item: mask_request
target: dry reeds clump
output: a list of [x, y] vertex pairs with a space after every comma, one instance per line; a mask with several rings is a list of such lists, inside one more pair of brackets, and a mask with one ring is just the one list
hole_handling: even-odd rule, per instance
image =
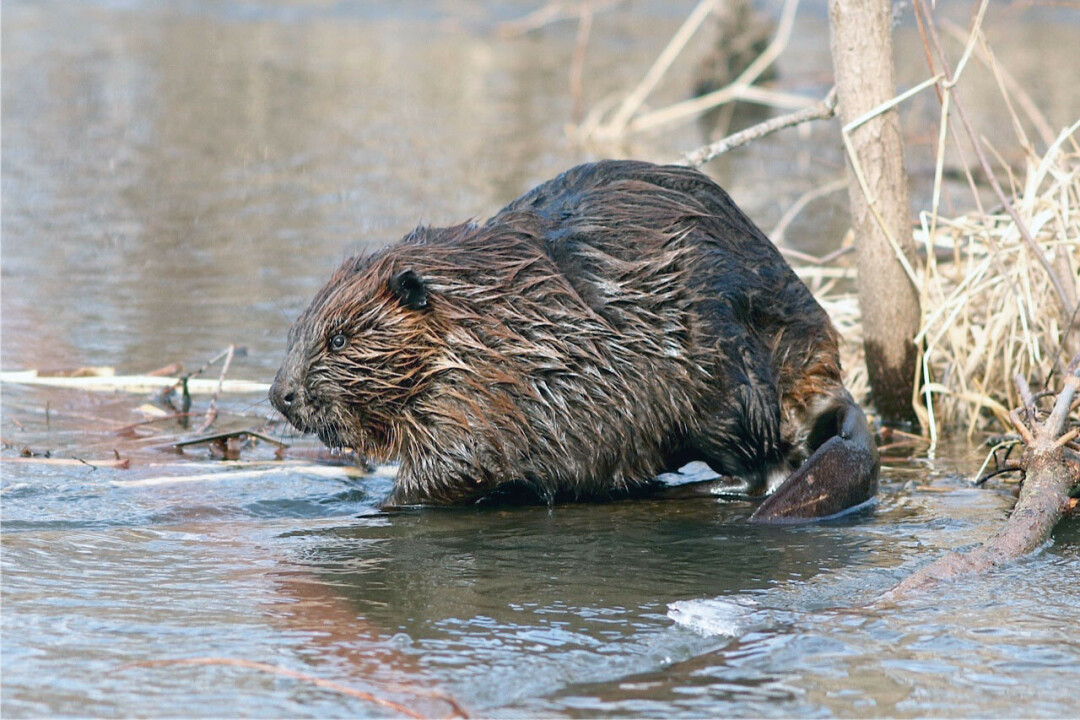
[[[1038, 384], [1049, 381], [1052, 373], [1060, 375], [1077, 345], [1076, 291], [1080, 266], [1080, 149], [1074, 136], [1080, 122], [1062, 133], [1041, 158], [1029, 159], [1022, 185], [1014, 181], [1011, 203], [1037, 245], [1037, 251], [1024, 240], [1013, 218], [1000, 209], [948, 219], [923, 212], [916, 238], [928, 251], [921, 275], [922, 324], [916, 343], [922, 347], [921, 366], [923, 386], [917, 406], [932, 435], [939, 428], [977, 430], [1010, 428], [1007, 410], [1020, 404], [1013, 379], [1017, 374]], [[1054, 287], [1055, 280], [1065, 291], [1069, 305], [1066, 309]], [[941, 259], [943, 247], [952, 257]]]
[[[1080, 350], [1080, 318], [1066, 313], [1047, 270], [1022, 237], [1012, 217], [999, 208], [948, 218], [924, 211], [914, 237], [925, 252], [916, 271], [922, 309], [921, 331], [915, 341], [921, 348], [919, 394], [913, 400], [924, 427], [934, 439], [940, 431], [1009, 431], [1008, 410], [1019, 405], [1014, 376], [1032, 379], [1033, 384], [1046, 383], [1061, 374], [1070, 356]], [[1076, 136], [1080, 121], [1060, 135], [1042, 157], [1029, 160], [1023, 181], [1013, 178], [1012, 204], [1068, 296], [1070, 307], [1077, 308], [1077, 287], [1080, 282], [1080, 148]], [[857, 298], [812, 267], [799, 270], [832, 318], [844, 341], [841, 348], [846, 382], [857, 397], [865, 397], [868, 388]]]

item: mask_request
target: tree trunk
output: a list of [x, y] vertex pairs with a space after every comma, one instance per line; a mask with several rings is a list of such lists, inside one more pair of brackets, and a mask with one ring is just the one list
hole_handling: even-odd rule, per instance
[[[915, 420], [912, 403], [917, 353], [913, 340], [920, 327], [919, 297], [888, 238], [890, 234], [910, 261], [914, 258], [914, 245], [898, 115], [894, 108], [853, 129], [850, 138], [863, 173], [867, 189], [880, 218], [879, 223], [849, 161], [847, 172], [853, 231], [856, 239], [856, 256], [865, 350], [873, 403], [885, 423]], [[841, 121], [845, 125], [895, 96], [889, 4], [888, 0], [829, 0], [832, 55]]]

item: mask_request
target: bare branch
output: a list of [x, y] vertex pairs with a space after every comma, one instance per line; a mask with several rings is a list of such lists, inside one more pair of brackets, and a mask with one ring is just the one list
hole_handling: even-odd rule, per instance
[[967, 552], [950, 552], [911, 575], [882, 596], [882, 601], [893, 601], [911, 592], [968, 574], [984, 572], [1034, 551], [1045, 543], [1054, 527], [1071, 505], [1070, 491], [1080, 482], [1076, 467], [1066, 461], [1064, 446], [1080, 433], [1076, 428], [1062, 435], [1073, 398], [1080, 387], [1080, 354], [1070, 362], [1069, 372], [1051, 415], [1045, 422], [1030, 429], [1021, 421], [1019, 408], [1012, 411], [1011, 416], [1027, 447], [1019, 463], [1025, 477], [1018, 500], [1005, 524], [984, 543]]
[[720, 155], [740, 146], [783, 129], [819, 119], [828, 119], [835, 116], [837, 101], [837, 92], [834, 86], [824, 99], [815, 105], [786, 115], [772, 118], [706, 146], [685, 154], [681, 163], [696, 168]]

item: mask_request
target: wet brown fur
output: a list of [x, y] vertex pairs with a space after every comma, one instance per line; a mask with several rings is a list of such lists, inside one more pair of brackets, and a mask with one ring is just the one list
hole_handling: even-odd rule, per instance
[[[270, 397], [299, 430], [315, 432], [330, 446], [348, 446], [375, 460], [401, 462], [392, 503], [462, 503], [510, 486], [527, 488], [542, 498], [604, 497], [648, 484], [660, 473], [697, 458], [759, 492], [791, 473], [824, 438], [816, 424], [830, 406], [851, 401], [841, 383], [836, 334], [826, 315], [771, 243], [713, 182], [694, 170], [626, 161], [608, 161], [576, 167], [516, 200], [483, 225], [417, 229], [400, 242], [369, 256], [349, 260], [336, 272], [291, 329], [287, 355]], [[336, 334], [346, 338], [343, 350], [331, 348]]]

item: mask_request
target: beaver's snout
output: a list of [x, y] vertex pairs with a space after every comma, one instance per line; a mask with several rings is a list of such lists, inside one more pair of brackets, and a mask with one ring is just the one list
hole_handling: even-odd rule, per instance
[[274, 380], [269, 391], [269, 398], [273, 407], [279, 411], [291, 424], [296, 425], [297, 392], [297, 383], [283, 373], [279, 371]]

